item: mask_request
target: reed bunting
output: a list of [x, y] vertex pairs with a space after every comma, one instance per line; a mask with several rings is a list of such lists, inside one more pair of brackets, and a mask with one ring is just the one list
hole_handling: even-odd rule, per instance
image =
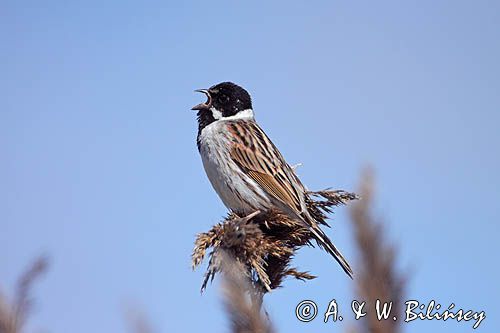
[[224, 82], [207, 89], [195, 90], [206, 95], [207, 101], [194, 106], [192, 110], [197, 110], [198, 124], [197, 144], [207, 176], [215, 190], [227, 208], [242, 217], [260, 210], [275, 209], [298, 221], [311, 232], [318, 244], [335, 258], [347, 274], [352, 278], [352, 269], [346, 260], [327, 236], [320, 228], [320, 224], [327, 225], [324, 219], [312, 217], [315, 215], [306, 204], [310, 198], [306, 189], [290, 166], [273, 143], [255, 121], [250, 94], [245, 89], [231, 82]]

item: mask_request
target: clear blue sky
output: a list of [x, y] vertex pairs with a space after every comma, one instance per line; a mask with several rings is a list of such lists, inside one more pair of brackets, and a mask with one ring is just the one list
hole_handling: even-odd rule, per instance
[[[222, 332], [228, 328], [215, 284], [202, 297], [199, 293], [203, 270], [191, 272], [190, 257], [195, 234], [206, 230], [226, 212], [206, 178], [195, 146], [196, 122], [190, 107], [202, 99], [192, 91], [229, 79], [242, 85], [252, 93], [257, 119], [291, 163], [304, 163], [298, 173], [311, 190], [329, 186], [354, 190], [363, 165], [370, 163], [377, 169], [378, 211], [390, 225], [388, 236], [399, 244], [401, 266], [412, 273], [407, 297], [427, 302], [433, 298], [446, 306], [451, 302], [468, 309], [487, 311], [480, 332], [497, 332], [500, 326], [498, 245], [500, 186], [500, 5], [498, 1], [275, 1], [271, 2], [201, 1], [80, 1], [2, 1], [0, 5], [0, 261], [0, 286], [10, 291], [19, 273], [40, 252], [51, 255], [51, 270], [35, 287], [36, 308], [27, 327], [55, 332], [118, 332], [126, 330], [123, 312], [129, 303], [147, 312], [157, 332]], [[316, 249], [304, 249], [295, 264], [321, 277], [307, 284], [291, 280], [267, 298], [267, 308], [280, 332], [341, 332], [348, 324], [299, 323], [294, 316], [295, 305], [306, 297], [323, 306], [333, 297], [346, 309], [352, 297], [353, 284], [327, 255]], [[345, 208], [335, 215], [334, 230], [327, 231], [349, 259], [355, 259]], [[471, 323], [435, 322], [406, 323], [405, 332], [471, 332]]]

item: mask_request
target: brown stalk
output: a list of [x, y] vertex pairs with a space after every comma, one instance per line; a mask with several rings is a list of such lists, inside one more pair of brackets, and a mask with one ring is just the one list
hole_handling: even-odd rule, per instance
[[221, 269], [223, 273], [222, 289], [224, 298], [224, 304], [230, 319], [231, 325], [231, 332], [236, 333], [272, 333], [274, 331], [269, 320], [262, 310], [261, 305], [261, 300], [257, 294], [258, 301], [255, 300], [255, 292], [254, 287], [246, 277], [246, 269], [242, 263], [237, 260], [225, 251], [221, 251], [219, 255], [221, 259]]

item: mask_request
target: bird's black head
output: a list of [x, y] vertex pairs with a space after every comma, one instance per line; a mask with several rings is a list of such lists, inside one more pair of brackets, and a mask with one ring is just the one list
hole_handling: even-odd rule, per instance
[[224, 82], [213, 86], [208, 89], [201, 89], [196, 91], [204, 93], [207, 97], [207, 101], [205, 103], [201, 103], [191, 108], [194, 110], [198, 110], [198, 116], [201, 117], [213, 118], [212, 121], [236, 115], [237, 114], [242, 111], [252, 109], [251, 97], [247, 91], [241, 87], [231, 82]]

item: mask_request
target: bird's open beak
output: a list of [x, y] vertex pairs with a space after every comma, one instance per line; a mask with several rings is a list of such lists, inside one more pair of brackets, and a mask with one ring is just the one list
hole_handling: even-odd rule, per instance
[[199, 89], [194, 91], [197, 92], [203, 93], [207, 96], [207, 100], [205, 103], [201, 103], [194, 106], [191, 110], [207, 110], [210, 108], [211, 104], [211, 97], [209, 91], [206, 89]]

